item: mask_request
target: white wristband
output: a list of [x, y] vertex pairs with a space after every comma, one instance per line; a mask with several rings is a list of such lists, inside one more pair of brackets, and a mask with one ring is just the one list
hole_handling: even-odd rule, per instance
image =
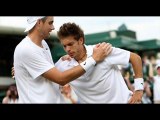
[[144, 90], [144, 79], [142, 78], [136, 78], [135, 80], [134, 78], [135, 91], [140, 90]]
[[85, 71], [88, 71], [89, 68], [96, 65], [96, 61], [91, 57], [87, 58], [84, 62], [80, 63], [80, 64], [83, 68]]

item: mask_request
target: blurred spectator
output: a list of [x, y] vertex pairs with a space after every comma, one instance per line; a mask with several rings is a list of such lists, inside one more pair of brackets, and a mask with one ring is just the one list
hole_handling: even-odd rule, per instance
[[158, 54], [157, 52], [157, 57], [156, 64], [160, 64], [160, 51]]
[[154, 65], [150, 65], [150, 77], [153, 82], [153, 96], [154, 104], [160, 104], [160, 64], [157, 64], [155, 68], [157, 73], [157, 75], [154, 75], [154, 72], [152, 71], [154, 71], [152, 66]]
[[64, 85], [66, 86], [61, 87], [61, 92], [66, 102], [66, 103], [70, 103], [74, 104], [78, 103], [78, 98], [74, 91], [73, 92], [73, 88], [72, 90], [69, 84]]
[[150, 61], [154, 67], [155, 66], [156, 66], [157, 59], [156, 59], [155, 55], [151, 55], [150, 57]]
[[11, 104], [18, 103], [18, 94], [17, 89], [15, 85], [11, 85], [8, 90], [7, 89], [6, 95], [3, 100], [2, 103], [5, 104]]
[[142, 99], [142, 103], [145, 104], [152, 104], [152, 99], [151, 101], [152, 93], [149, 82], [147, 81], [145, 81], [144, 84], [144, 93]]
[[134, 91], [134, 87], [131, 82], [130, 77], [130, 72], [128, 71], [124, 71], [124, 79], [128, 87], [128, 89], [132, 91], [133, 93]]
[[143, 70], [143, 74], [144, 80], [147, 80], [149, 75], [149, 68], [150, 60], [149, 60], [147, 55], [145, 53], [142, 58]]

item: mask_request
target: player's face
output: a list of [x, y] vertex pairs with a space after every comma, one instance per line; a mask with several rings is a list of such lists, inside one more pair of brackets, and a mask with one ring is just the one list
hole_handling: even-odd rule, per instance
[[80, 54], [82, 50], [81, 51], [83, 44], [83, 40], [82, 42], [81, 37], [79, 40], [75, 40], [73, 36], [71, 36], [61, 39], [61, 44], [62, 44], [64, 49], [69, 56], [70, 54], [70, 57], [74, 58], [78, 58], [78, 57]]
[[54, 17], [49, 17], [49, 16], [45, 19], [47, 20], [43, 23], [42, 23], [40, 31], [41, 36], [42, 34], [43, 39], [46, 39], [50, 37], [50, 33], [53, 32], [51, 31], [55, 29], [53, 24], [54, 22]]

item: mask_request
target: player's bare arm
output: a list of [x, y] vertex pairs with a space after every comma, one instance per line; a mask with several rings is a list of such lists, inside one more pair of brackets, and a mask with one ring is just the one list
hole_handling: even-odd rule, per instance
[[142, 65], [142, 61], [140, 56], [136, 54], [131, 52], [130, 57], [130, 61], [132, 65], [134, 72], [135, 76], [134, 79], [135, 89], [133, 95], [129, 101], [130, 105], [131, 104], [141, 103], [143, 94], [144, 85], [143, 85], [144, 83], [143, 78]]

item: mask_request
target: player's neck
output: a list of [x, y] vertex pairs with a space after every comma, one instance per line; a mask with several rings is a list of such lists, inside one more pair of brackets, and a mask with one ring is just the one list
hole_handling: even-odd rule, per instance
[[37, 45], [38, 46], [42, 48], [43, 48], [42, 44], [42, 40], [44, 40], [37, 35], [33, 34], [28, 34], [28, 36], [31, 40], [31, 41]]
[[77, 59], [76, 59], [78, 63], [80, 63], [86, 60], [87, 56], [85, 47], [81, 52], [81, 53]]

